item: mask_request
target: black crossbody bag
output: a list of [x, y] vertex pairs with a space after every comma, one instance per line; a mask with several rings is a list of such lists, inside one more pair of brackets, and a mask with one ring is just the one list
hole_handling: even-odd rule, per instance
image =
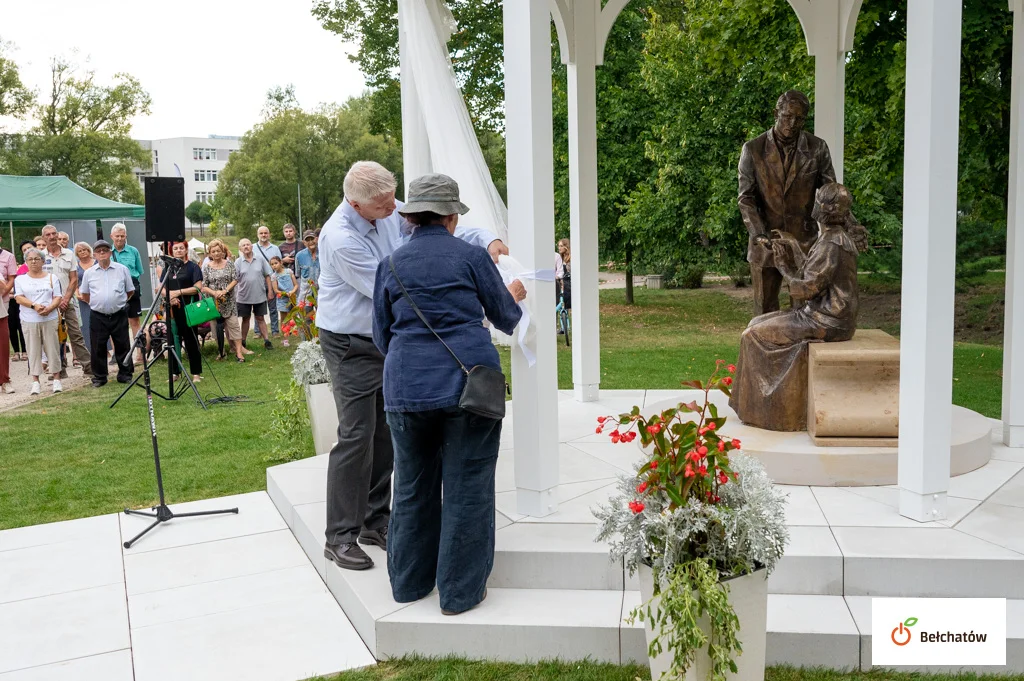
[[392, 258], [388, 257], [390, 269], [404, 296], [418, 317], [444, 346], [458, 363], [466, 378], [465, 386], [460, 396], [459, 407], [473, 414], [493, 419], [503, 419], [506, 412], [506, 396], [510, 391], [504, 375], [501, 371], [482, 365], [477, 365], [468, 370], [454, 352], [428, 322], [409, 294], [397, 273]]

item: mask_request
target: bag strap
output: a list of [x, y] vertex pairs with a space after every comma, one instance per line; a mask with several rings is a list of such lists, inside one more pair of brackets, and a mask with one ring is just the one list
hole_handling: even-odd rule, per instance
[[416, 314], [423, 323], [435, 336], [440, 341], [453, 357], [459, 365], [462, 371], [468, 376], [469, 372], [468, 370], [455, 353], [427, 321], [419, 308], [412, 299], [398, 275], [393, 262], [393, 258], [388, 258], [390, 268], [395, 279], [401, 289], [404, 296]]

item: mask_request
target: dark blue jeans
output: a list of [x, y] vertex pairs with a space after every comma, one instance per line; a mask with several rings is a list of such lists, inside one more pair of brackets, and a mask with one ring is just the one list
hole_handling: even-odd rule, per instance
[[480, 602], [493, 566], [495, 538], [495, 473], [502, 421], [472, 415], [457, 407], [419, 412], [388, 412], [387, 417], [395, 449], [393, 502], [388, 537], [388, 566], [394, 600], [404, 603], [416, 601], [428, 595], [437, 584], [442, 609], [455, 612], [469, 610]]

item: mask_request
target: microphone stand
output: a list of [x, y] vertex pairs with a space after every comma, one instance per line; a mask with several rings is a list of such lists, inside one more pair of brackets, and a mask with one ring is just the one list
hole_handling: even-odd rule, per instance
[[[142, 377], [146, 395], [159, 498], [159, 504], [150, 511], [141, 511], [125, 508], [124, 513], [128, 515], [154, 518], [153, 522], [134, 537], [123, 543], [124, 548], [129, 549], [146, 534], [160, 524], [177, 518], [227, 514], [238, 514], [239, 508], [181, 513], [174, 513], [166, 504], [158, 445], [157, 430], [154, 410], [150, 368], [160, 356], [159, 354], [148, 362], [143, 362], [143, 370], [140, 376], [128, 386], [111, 406], [112, 409], [135, 383]], [[156, 308], [155, 303], [151, 308], [136, 337], [130, 352], [137, 347], [144, 350], [145, 345], [142, 341], [148, 324], [152, 317]], [[171, 270], [177, 266], [168, 266], [155, 299], [159, 300], [161, 292], [165, 291], [168, 278], [172, 275]], [[204, 409], [205, 405], [194, 385], [188, 381]], [[171, 346], [170, 355], [177, 359], [181, 368], [180, 360]], [[165, 351], [173, 344], [169, 336], [165, 346]], [[168, 337], [170, 334], [170, 327], [168, 323]], [[170, 310], [168, 293], [168, 311]]]
[[[171, 305], [170, 290], [166, 288], [168, 280], [173, 277], [184, 264], [181, 260], [169, 259], [165, 261], [166, 267], [158, 290], [154, 296], [154, 302], [142, 323], [130, 350], [132, 355], [137, 347], [143, 358], [143, 371], [127, 385], [117, 399], [111, 405], [111, 409], [134, 387], [148, 374], [150, 369], [166, 351], [168, 364], [168, 394], [164, 395], [154, 390], [146, 390], [166, 401], [175, 401], [191, 388], [200, 406], [206, 411], [207, 407], [189, 374], [185, 371], [183, 363], [174, 346], [171, 324]], [[156, 302], [161, 299], [164, 295], [167, 316], [165, 320], [167, 332], [164, 346], [159, 353], [147, 360], [145, 333], [157, 308]], [[180, 387], [176, 392], [173, 379], [175, 365], [181, 370]]]

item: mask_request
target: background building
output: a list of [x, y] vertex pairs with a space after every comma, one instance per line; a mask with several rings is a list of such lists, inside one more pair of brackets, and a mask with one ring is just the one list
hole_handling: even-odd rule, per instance
[[218, 179], [231, 154], [239, 149], [241, 137], [210, 135], [209, 137], [183, 137], [155, 140], [139, 140], [140, 144], [151, 154], [151, 168], [136, 168], [135, 173], [141, 185], [147, 176], [169, 177], [183, 177], [185, 181], [185, 206], [197, 200], [209, 203], [216, 194]]

